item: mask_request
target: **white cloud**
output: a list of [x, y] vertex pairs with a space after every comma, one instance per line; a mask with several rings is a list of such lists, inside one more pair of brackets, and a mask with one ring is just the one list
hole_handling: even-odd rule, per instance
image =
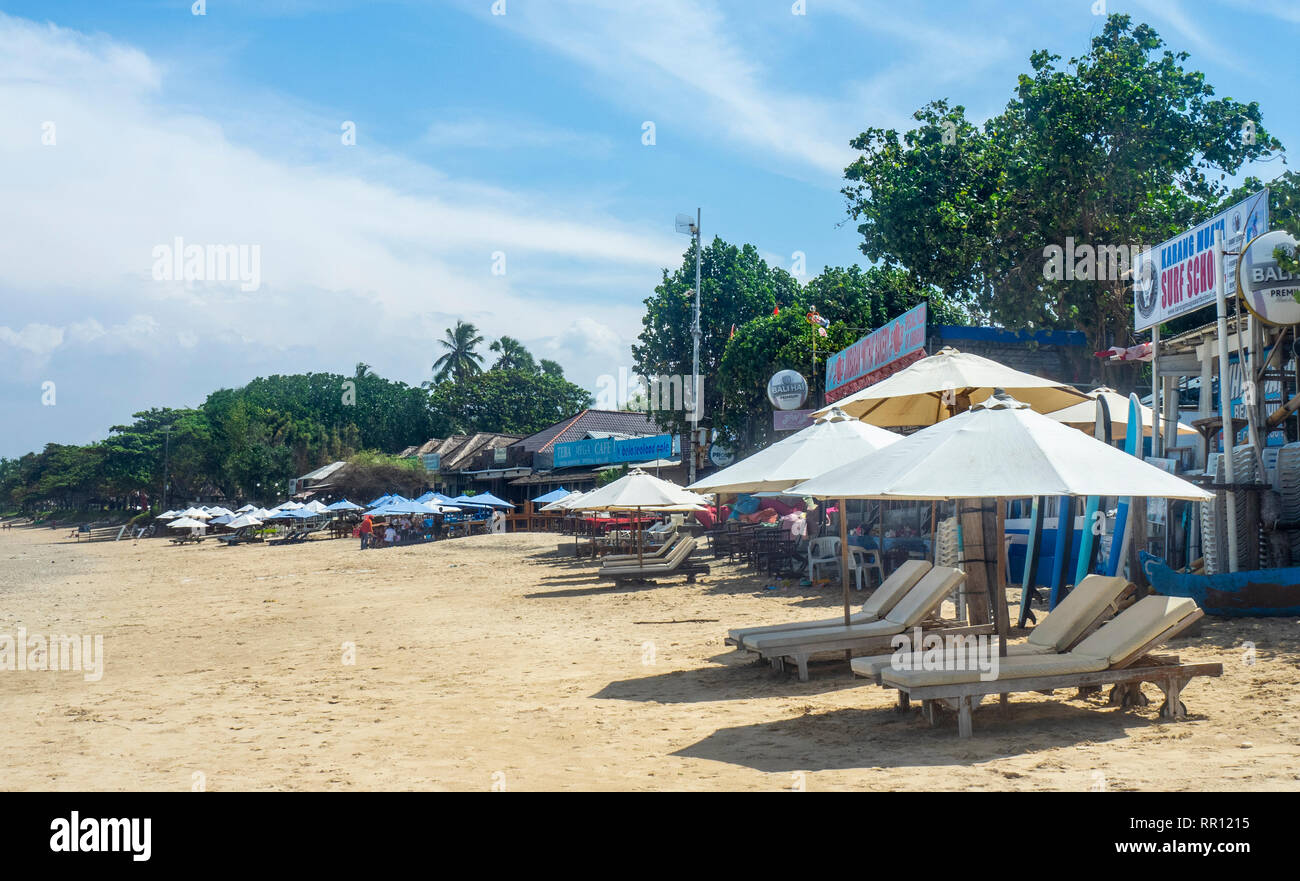
[[0, 326], [0, 343], [26, 352], [42, 362], [63, 343], [64, 335], [63, 328], [37, 323], [29, 323], [17, 332], [6, 326]]

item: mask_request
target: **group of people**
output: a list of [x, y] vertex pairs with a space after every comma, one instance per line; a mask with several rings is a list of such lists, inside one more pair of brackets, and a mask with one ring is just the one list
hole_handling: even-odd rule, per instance
[[376, 524], [371, 515], [366, 514], [357, 528], [361, 549], [385, 547], [436, 540], [442, 537], [443, 525], [441, 516], [433, 514], [426, 516], [417, 515], [388, 518], [385, 522]]

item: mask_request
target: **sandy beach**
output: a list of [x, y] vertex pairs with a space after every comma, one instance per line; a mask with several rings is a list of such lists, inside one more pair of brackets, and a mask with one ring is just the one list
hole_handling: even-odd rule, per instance
[[1123, 711], [1090, 701], [1017, 694], [1007, 708], [984, 705], [975, 714], [975, 738], [959, 741], [953, 719], [932, 730], [918, 713], [896, 714], [893, 693], [852, 678], [844, 662], [815, 665], [810, 683], [777, 673], [722, 644], [727, 628], [835, 614], [837, 591], [772, 584], [724, 560], [696, 585], [679, 579], [648, 587], [614, 588], [594, 579], [591, 564], [558, 557], [554, 534], [488, 536], [362, 553], [351, 539], [282, 547], [173, 546], [161, 541], [76, 544], [61, 531], [20, 528], [0, 533], [0, 633], [103, 635], [104, 670], [97, 682], [76, 671], [0, 671], [0, 695], [9, 723], [0, 750], [5, 790], [669, 790], [1176, 790], [1300, 790], [1300, 628], [1294, 619], [1205, 619], [1201, 633], [1169, 645], [1186, 660], [1223, 662], [1221, 679], [1197, 678], [1183, 695], [1191, 717], [1178, 724], [1158, 720], [1158, 689], [1147, 685], [1151, 706]]

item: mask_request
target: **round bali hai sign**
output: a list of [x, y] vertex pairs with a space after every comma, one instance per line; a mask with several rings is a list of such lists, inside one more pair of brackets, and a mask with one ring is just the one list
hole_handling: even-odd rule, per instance
[[1276, 325], [1300, 325], [1300, 275], [1290, 273], [1279, 265], [1273, 253], [1278, 249], [1294, 257], [1297, 251], [1297, 240], [1285, 231], [1275, 230], [1256, 237], [1247, 246], [1237, 266], [1237, 282], [1239, 294], [1249, 311], [1265, 323]]
[[781, 410], [792, 410], [799, 409], [807, 399], [808, 391], [808, 385], [802, 375], [795, 371], [786, 369], [778, 372], [771, 377], [767, 386], [767, 397], [774, 407]]

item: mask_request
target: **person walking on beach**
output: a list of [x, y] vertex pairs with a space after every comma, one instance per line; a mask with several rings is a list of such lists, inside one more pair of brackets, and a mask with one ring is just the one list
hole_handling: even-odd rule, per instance
[[366, 515], [363, 519], [359, 527], [360, 541], [360, 549], [364, 550], [369, 547], [371, 538], [373, 533], [373, 522], [370, 515]]

